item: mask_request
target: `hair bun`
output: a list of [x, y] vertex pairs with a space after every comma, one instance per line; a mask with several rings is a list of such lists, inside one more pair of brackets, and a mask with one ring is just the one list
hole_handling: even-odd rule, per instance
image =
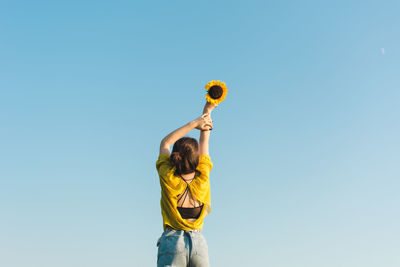
[[172, 154], [171, 152], [171, 158], [175, 163], [181, 161], [182, 159], [181, 155], [177, 152], [173, 152]]

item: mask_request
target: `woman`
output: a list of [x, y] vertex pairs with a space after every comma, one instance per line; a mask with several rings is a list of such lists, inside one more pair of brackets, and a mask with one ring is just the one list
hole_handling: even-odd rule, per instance
[[[164, 231], [158, 241], [157, 266], [181, 266], [202, 267], [209, 266], [208, 249], [207, 243], [201, 232], [204, 219], [211, 211], [209, 174], [212, 168], [212, 163], [209, 156], [209, 139], [212, 128], [211, 111], [217, 106], [207, 103], [204, 108], [202, 116], [188, 123], [167, 135], [161, 142], [160, 149], [160, 154], [156, 163], [156, 167], [159, 175], [161, 190], [161, 207]], [[201, 131], [199, 143], [193, 138], [183, 136], [195, 128]], [[173, 144], [173, 149], [170, 156], [170, 148]]]

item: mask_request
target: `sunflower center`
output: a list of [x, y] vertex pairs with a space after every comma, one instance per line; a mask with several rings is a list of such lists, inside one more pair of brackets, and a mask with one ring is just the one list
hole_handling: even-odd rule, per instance
[[223, 89], [219, 86], [215, 85], [211, 87], [208, 92], [209, 96], [214, 99], [218, 99], [222, 96], [223, 92]]

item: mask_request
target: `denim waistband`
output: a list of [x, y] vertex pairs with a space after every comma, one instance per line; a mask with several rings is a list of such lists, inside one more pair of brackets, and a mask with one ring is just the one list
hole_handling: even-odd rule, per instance
[[173, 228], [168, 225], [166, 227], [166, 231], [173, 231], [171, 230], [180, 231], [190, 231], [197, 232], [201, 232], [201, 229], [192, 229], [188, 230], [176, 229]]

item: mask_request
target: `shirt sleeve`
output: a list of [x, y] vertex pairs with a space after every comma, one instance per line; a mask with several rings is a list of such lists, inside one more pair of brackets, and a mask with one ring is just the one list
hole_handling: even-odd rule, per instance
[[158, 172], [158, 174], [162, 177], [166, 176], [171, 170], [173, 167], [170, 162], [170, 155], [166, 154], [160, 154], [157, 161], [156, 162], [156, 168]]
[[199, 163], [197, 167], [197, 169], [202, 175], [209, 176], [211, 170], [213, 166], [213, 163], [212, 163], [210, 158], [209, 155], [202, 154], [199, 158]]
[[189, 185], [191, 191], [194, 197], [201, 201], [205, 203], [207, 203], [207, 209], [209, 209], [211, 201], [210, 200], [210, 184], [209, 175], [213, 165], [209, 156], [202, 154], [204, 155], [200, 155], [199, 162], [199, 163], [196, 170], [200, 173], [197, 178], [192, 181]]

